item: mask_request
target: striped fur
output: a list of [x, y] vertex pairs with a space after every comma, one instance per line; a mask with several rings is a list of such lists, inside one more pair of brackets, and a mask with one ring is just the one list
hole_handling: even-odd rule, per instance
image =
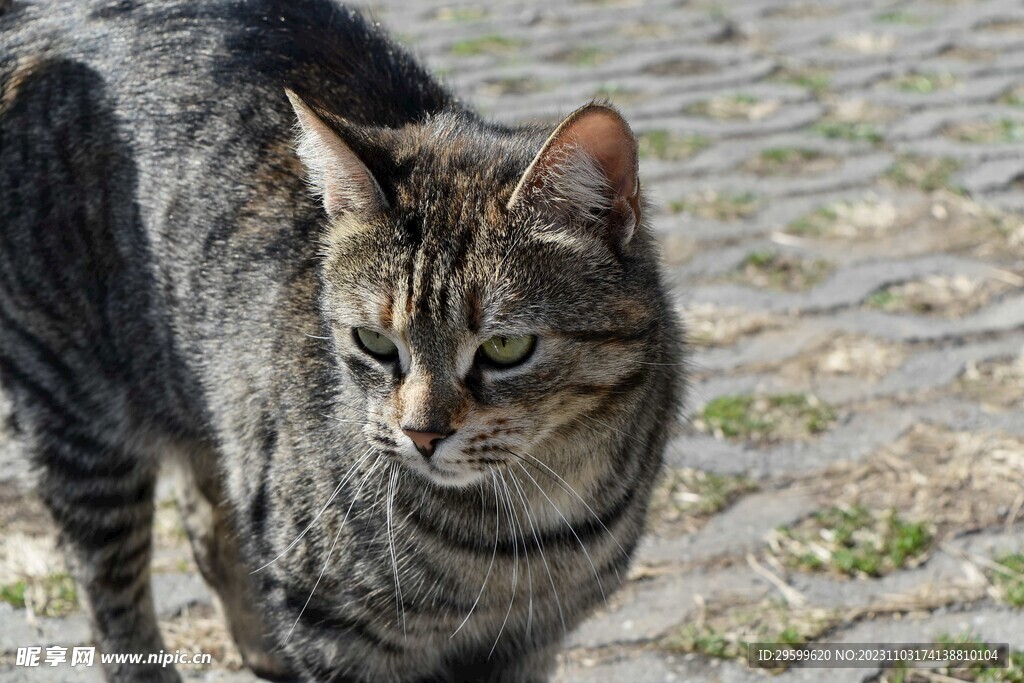
[[[367, 21], [324, 0], [227, 1], [15, 0], [0, 4], [0, 383], [13, 402], [20, 444], [38, 467], [40, 492], [54, 515], [103, 651], [156, 652], [162, 647], [147, 581], [155, 479], [160, 464], [173, 458], [189, 471], [184, 507], [201, 568], [217, 590], [247, 663], [265, 674], [305, 681], [545, 681], [562, 638], [619, 586], [642, 529], [650, 492], [681, 393], [679, 331], [660, 277], [654, 240], [642, 223], [636, 178], [629, 197], [614, 196], [606, 158], [543, 156], [550, 127], [508, 128], [482, 122]], [[295, 90], [352, 155], [342, 180], [364, 167], [372, 190], [324, 206], [303, 184], [328, 182], [327, 165], [304, 170], [293, 149], [295, 116], [283, 90]], [[475, 349], [493, 334], [537, 334], [537, 347], [523, 366], [499, 371], [479, 363]], [[354, 327], [380, 329], [400, 343], [401, 360], [384, 364], [357, 347]], [[428, 465], [401, 431], [409, 425], [455, 429]], [[172, 669], [108, 669], [111, 681], [177, 681]], [[510, 201], [524, 177], [532, 189], [524, 201]], [[303, 158], [329, 153], [307, 138]], [[532, 182], [534, 168], [544, 168], [553, 182]], [[622, 122], [623, 150], [636, 146]]]

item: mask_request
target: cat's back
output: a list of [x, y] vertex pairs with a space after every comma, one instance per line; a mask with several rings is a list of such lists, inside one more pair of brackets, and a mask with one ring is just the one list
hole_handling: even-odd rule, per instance
[[[65, 59], [83, 63], [98, 72], [130, 113], [130, 100], [138, 98], [155, 111], [167, 112], [160, 104], [189, 104], [201, 110], [222, 100], [237, 106], [260, 107], [259, 97], [281, 99], [283, 87], [310, 91], [355, 123], [397, 127], [456, 105], [449, 94], [406, 53], [392, 44], [378, 25], [332, 0], [215, 0], [200, 2], [185, 0], [0, 0], [0, 54], [8, 65], [13, 60]], [[238, 97], [254, 98], [243, 104]]]

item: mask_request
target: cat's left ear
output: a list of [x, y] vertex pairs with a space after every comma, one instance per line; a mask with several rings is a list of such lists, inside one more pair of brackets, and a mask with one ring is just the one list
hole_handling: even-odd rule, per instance
[[387, 203], [379, 184], [364, 163], [336, 131], [293, 91], [285, 90], [286, 94], [296, 114], [300, 131], [296, 151], [306, 168], [313, 191], [322, 198], [325, 209], [329, 217], [334, 218], [344, 213], [354, 213], [364, 217], [377, 214], [387, 208]]
[[547, 140], [518, 183], [507, 205], [510, 210], [527, 203], [538, 203], [550, 210], [566, 213], [589, 224], [602, 225], [622, 247], [631, 240], [641, 222], [640, 186], [638, 172], [637, 142], [628, 124], [616, 110], [608, 106], [592, 103], [577, 110], [564, 119]]

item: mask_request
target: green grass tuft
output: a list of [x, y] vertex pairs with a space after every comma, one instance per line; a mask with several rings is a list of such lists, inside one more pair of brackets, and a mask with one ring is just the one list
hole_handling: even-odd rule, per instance
[[736, 220], [748, 217], [756, 213], [760, 205], [759, 197], [751, 193], [721, 193], [713, 191], [692, 195], [686, 198], [669, 203], [669, 209], [674, 213], [687, 212], [702, 218], [724, 221]]
[[22, 609], [26, 607], [25, 598], [25, 594], [27, 587], [26, 581], [18, 581], [0, 587], [0, 601], [5, 602], [18, 609]]
[[785, 562], [791, 566], [811, 572], [829, 571], [848, 576], [878, 577], [913, 564], [923, 558], [930, 548], [933, 540], [931, 531], [926, 523], [903, 521], [895, 511], [873, 511], [861, 506], [833, 507], [820, 511], [807, 520], [791, 527], [783, 527], [777, 530], [773, 546]]
[[676, 135], [664, 130], [653, 130], [642, 133], [638, 136], [638, 153], [641, 158], [653, 158], [666, 161], [674, 161], [690, 157], [706, 148], [710, 145], [710, 141], [707, 137], [699, 135]]
[[724, 438], [755, 441], [772, 441], [785, 438], [805, 438], [825, 431], [835, 419], [834, 411], [815, 397], [804, 394], [781, 394], [768, 396], [734, 395], [719, 397], [709, 402], [702, 411], [698, 427]]
[[453, 44], [450, 49], [451, 53], [456, 56], [465, 57], [487, 54], [506, 54], [515, 52], [525, 46], [525, 41], [506, 37], [498, 34], [492, 34], [477, 38], [460, 41]]
[[993, 579], [996, 586], [999, 591], [1001, 600], [1015, 608], [1024, 608], [1024, 553], [1014, 553], [1002, 556], [997, 561], [1002, 569], [993, 569]]
[[884, 177], [891, 182], [900, 187], [915, 187], [925, 192], [933, 192], [941, 189], [954, 190], [950, 180], [951, 175], [960, 168], [959, 160], [947, 157], [927, 157], [915, 155], [900, 155], [895, 163], [885, 172]]
[[853, 141], [866, 141], [876, 145], [880, 144], [884, 141], [884, 137], [877, 127], [869, 123], [851, 122], [825, 121], [814, 126], [815, 131], [826, 138]]
[[952, 74], [945, 72], [939, 73], [910, 73], [894, 80], [893, 84], [897, 89], [907, 92], [926, 94], [953, 87], [958, 81]]

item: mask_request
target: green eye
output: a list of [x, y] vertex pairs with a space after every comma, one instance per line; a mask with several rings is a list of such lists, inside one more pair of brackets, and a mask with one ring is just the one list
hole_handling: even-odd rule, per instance
[[355, 328], [355, 335], [361, 347], [370, 354], [379, 358], [390, 359], [396, 357], [398, 354], [397, 346], [386, 336], [378, 332], [365, 328]]
[[531, 335], [522, 335], [520, 336], [496, 336], [489, 339], [480, 346], [480, 351], [486, 359], [494, 364], [502, 366], [509, 366], [517, 364], [525, 360], [531, 354], [536, 342], [536, 337]]

